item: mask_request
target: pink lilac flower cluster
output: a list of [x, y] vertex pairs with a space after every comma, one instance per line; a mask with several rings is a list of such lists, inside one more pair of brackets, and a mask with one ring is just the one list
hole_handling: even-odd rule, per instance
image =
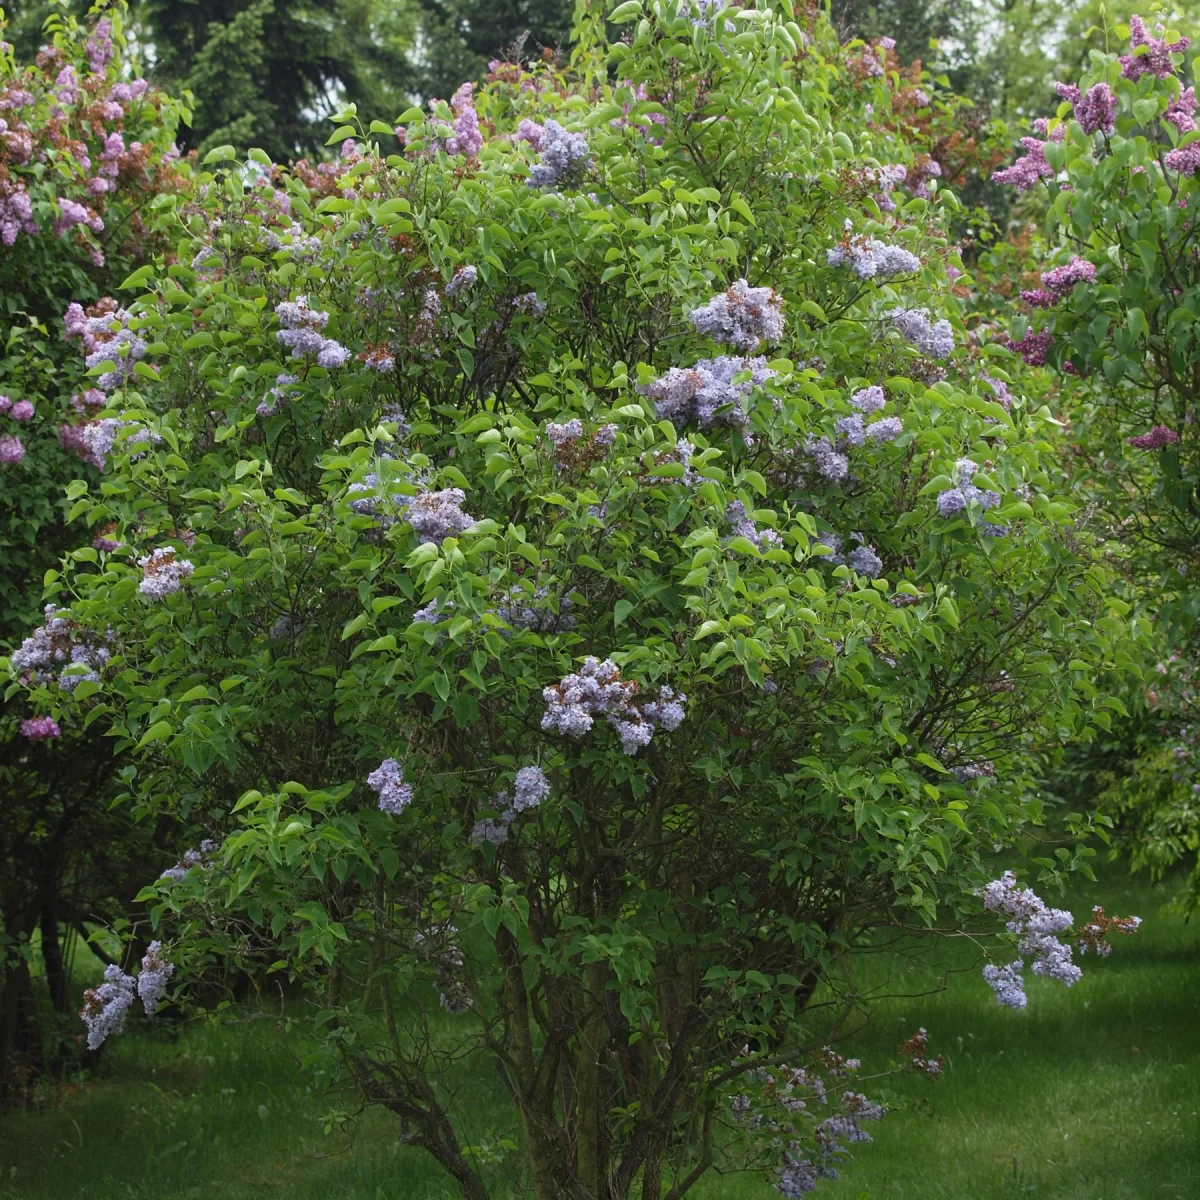
[[1197, 125], [1194, 115], [1197, 108], [1197, 99], [1194, 86], [1180, 91], [1179, 95], [1171, 100], [1164, 116], [1165, 120], [1175, 125], [1180, 134], [1196, 131]]
[[118, 1034], [124, 1029], [126, 1019], [135, 997], [135, 981], [114, 964], [110, 964], [105, 969], [103, 982], [96, 988], [85, 991], [80, 1016], [88, 1030], [87, 1046], [89, 1050], [96, 1050], [111, 1036]]
[[1200, 167], [1200, 140], [1194, 140], [1186, 145], [1170, 151], [1164, 157], [1164, 164], [1167, 168], [1186, 176], [1193, 176]]
[[0, 395], [0, 416], [6, 416], [15, 421], [24, 422], [31, 421], [35, 413], [35, 408], [32, 402], [28, 400], [13, 401], [6, 395]]
[[1127, 443], [1138, 449], [1158, 450], [1172, 444], [1178, 443], [1180, 439], [1178, 433], [1165, 426], [1157, 425], [1145, 434], [1129, 438]]
[[51, 603], [44, 608], [44, 623], [33, 632], [10, 657], [10, 664], [15, 674], [27, 684], [56, 684], [60, 689], [70, 692], [82, 681], [99, 682], [101, 673], [111, 658], [110, 650], [103, 643], [112, 639], [111, 632], [103, 639], [82, 628], [69, 616], [59, 612]]
[[193, 574], [194, 566], [189, 560], [178, 558], [174, 549], [169, 547], [157, 547], [149, 555], [138, 559], [138, 565], [143, 571], [143, 578], [139, 585], [139, 592], [155, 599], [162, 599], [179, 591], [185, 580]]
[[309, 307], [306, 296], [300, 296], [294, 301], [285, 301], [276, 306], [275, 311], [283, 328], [276, 333], [277, 340], [283, 345], [291, 349], [293, 358], [314, 357], [318, 365], [327, 369], [334, 369], [345, 365], [351, 353], [335, 340], [327, 338], [321, 333], [328, 320], [329, 314]]
[[541, 729], [580, 739], [591, 730], [597, 715], [604, 715], [621, 737], [623, 751], [630, 756], [649, 743], [659, 727], [671, 732], [678, 728], [685, 716], [686, 694], [677, 694], [669, 687], [661, 687], [656, 696], [643, 696], [636, 681], [622, 679], [620, 669], [611, 661], [588, 656], [579, 671], [544, 689], [543, 694], [547, 707], [541, 723]]
[[[2, 179], [0, 183], [0, 243], [6, 246], [12, 246], [21, 232], [30, 235], [38, 234], [39, 229], [33, 211], [32, 199], [22, 184], [11, 179]], [[0, 134], [7, 132], [7, 122], [0, 118]]]
[[1090, 135], [1098, 131], [1110, 136], [1115, 130], [1115, 121], [1118, 101], [1116, 96], [1107, 83], [1099, 82], [1092, 87], [1082, 96], [1078, 85], [1059, 83], [1054, 85], [1058, 95], [1072, 104], [1075, 117], [1084, 133]]
[[681, 424], [695, 419], [702, 426], [718, 425], [743, 426], [747, 420], [746, 402], [753, 388], [760, 386], [776, 373], [767, 367], [767, 360], [760, 356], [750, 358], [722, 355], [712, 359], [701, 360], [687, 368], [672, 367], [660, 378], [637, 388], [641, 393], [656, 403], [658, 418]]
[[782, 338], [784, 329], [781, 297], [770, 287], [751, 288], [746, 279], [740, 279], [725, 291], [715, 296], [706, 304], [691, 311], [688, 316], [697, 332], [745, 352], [754, 352], [763, 343], [774, 344]]
[[[997, 183], [1014, 185], [1020, 193], [1029, 190], [1041, 180], [1054, 178], [1055, 172], [1044, 156], [1046, 140], [1060, 142], [1065, 138], [1066, 128], [1060, 125], [1044, 141], [1034, 137], [1023, 137], [1020, 142], [1027, 154], [1011, 166], [995, 172], [992, 177]], [[1046, 121], [1040, 121], [1034, 125], [1044, 131], [1046, 127]]]
[[[1135, 14], [1130, 19], [1130, 46], [1135, 50], [1146, 47], [1145, 53], [1135, 53], [1119, 58], [1124, 78], [1134, 81], [1149, 73], [1163, 80], [1174, 74], [1175, 69], [1171, 59], [1172, 53], [1183, 53], [1190, 44], [1190, 38], [1184, 37], [1173, 43], [1167, 43], [1164, 38], [1152, 38], [1148, 35], [1143, 19]], [[1159, 24], [1156, 32], [1163, 33], [1163, 27]]]
[[570, 133], [557, 121], [549, 119], [537, 135], [533, 135], [533, 129], [525, 129], [525, 121], [518, 128], [518, 137], [533, 144], [534, 136], [540, 161], [531, 168], [528, 182], [529, 186], [547, 189], [554, 189], [578, 183], [590, 162], [587, 140], [582, 133]]
[[367, 785], [379, 795], [378, 807], [381, 811], [393, 816], [400, 816], [413, 800], [413, 786], [403, 781], [403, 768], [393, 757], [383, 761], [377, 769], [367, 776]]
[[21, 462], [25, 455], [26, 449], [20, 438], [14, 435], [0, 435], [0, 464], [11, 465]]
[[1094, 283], [1096, 278], [1096, 268], [1093, 263], [1076, 255], [1072, 257], [1069, 263], [1042, 274], [1041, 280], [1045, 288], [1057, 299], [1062, 299], [1071, 294], [1077, 283]]
[[55, 720], [47, 716], [42, 716], [21, 721], [20, 729], [21, 735], [28, 740], [33, 741], [56, 739], [61, 736], [61, 729]]
[[175, 965], [165, 958], [161, 941], [151, 941], [141, 962], [141, 968], [137, 981], [137, 991], [147, 1015], [151, 1015], [165, 996], [169, 980], [175, 970]]
[[[482, 147], [484, 139], [479, 127], [473, 96], [473, 83], [467, 82], [461, 85], [450, 99], [450, 107], [455, 116], [452, 130], [442, 122], [437, 123], [443, 147], [447, 154], [455, 155], [460, 154], [469, 159], [476, 157]], [[430, 100], [430, 106], [435, 107], [438, 101]]]
[[1048, 349], [1053, 339], [1051, 334], [1045, 331], [1039, 332], [1028, 331], [1025, 336], [1019, 342], [1008, 338], [1004, 343], [1006, 347], [1016, 353], [1030, 366], [1041, 366], [1045, 364]]

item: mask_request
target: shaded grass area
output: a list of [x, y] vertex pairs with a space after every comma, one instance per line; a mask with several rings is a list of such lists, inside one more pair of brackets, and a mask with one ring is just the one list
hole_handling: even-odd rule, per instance
[[[872, 1067], [893, 1057], [896, 1044], [921, 1024], [928, 1028], [932, 1052], [947, 1055], [946, 1077], [935, 1083], [910, 1075], [887, 1081], [897, 1105], [835, 1183], [822, 1184], [815, 1196], [833, 1200], [1008, 1200], [1025, 1196], [1063, 1200], [1141, 1200], [1200, 1197], [1200, 929], [1158, 913], [1169, 891], [1117, 878], [1103, 886], [1079, 887], [1069, 900], [1078, 918], [1099, 902], [1111, 912], [1138, 912], [1147, 922], [1136, 939], [1119, 939], [1109, 960], [1084, 960], [1085, 978], [1070, 991], [1048, 981], [1031, 980], [1029, 1008], [1020, 1014], [998, 1008], [976, 969], [948, 975], [946, 990], [918, 997], [879, 999], [870, 1021], [838, 1047]], [[43, 1112], [12, 1114], [0, 1120], [0, 1199], [5, 1200], [159, 1200], [162, 1196], [248, 1200], [267, 1194], [303, 1200], [452, 1200], [455, 1194], [430, 1159], [401, 1142], [398, 1121], [384, 1112], [364, 1111], [349, 1134], [323, 1131], [324, 1115], [354, 1105], [353, 1097], [328, 1093], [292, 1057], [305, 1050], [302, 1037], [264, 1019], [233, 1024], [212, 1020], [175, 1030], [135, 1031], [113, 1043], [107, 1078], [61, 1090]], [[879, 954], [859, 969], [858, 983], [882, 992], [923, 992], [935, 987], [948, 969], [973, 965], [975, 950], [961, 940], [915, 955]], [[485, 1070], [470, 1084], [478, 1093], [476, 1139], [507, 1131], [511, 1119], [494, 1075]], [[694, 1193], [701, 1200], [770, 1200], [774, 1188], [753, 1177], [714, 1177]]]

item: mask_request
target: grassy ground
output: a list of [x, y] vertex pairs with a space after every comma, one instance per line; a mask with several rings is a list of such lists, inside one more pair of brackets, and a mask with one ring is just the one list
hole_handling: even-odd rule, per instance
[[[878, 1125], [874, 1144], [861, 1147], [840, 1181], [820, 1186], [824, 1200], [1190, 1200], [1200, 1193], [1200, 928], [1157, 915], [1166, 893], [1120, 879], [1105, 887], [1083, 888], [1069, 899], [1078, 916], [1098, 901], [1115, 913], [1139, 912], [1147, 922], [1135, 940], [1120, 939], [1111, 959], [1085, 962], [1085, 979], [1070, 991], [1043, 980], [1031, 983], [1029, 1008], [1021, 1014], [999, 1009], [976, 971], [951, 976], [947, 990], [930, 996], [880, 1001], [870, 1024], [851, 1038], [845, 1051], [881, 1063], [918, 1024], [929, 1029], [933, 1051], [947, 1054], [947, 1075], [937, 1083], [906, 1075], [892, 1084], [901, 1106]], [[40, 1113], [10, 1115], [0, 1122], [0, 1200], [178, 1200], [220, 1196], [224, 1200], [260, 1200], [264, 1194], [302, 1200], [451, 1200], [453, 1194], [422, 1155], [398, 1143], [396, 1122], [382, 1113], [365, 1113], [351, 1136], [324, 1133], [319, 1118], [339, 1103], [301, 1075], [275, 1024], [264, 1020], [235, 1025], [192, 1025], [180, 1034], [133, 1034], [113, 1045], [111, 1078], [64, 1090]], [[886, 954], [869, 964], [868, 981], [890, 991], [922, 992], [971, 952], [962, 944], [919, 962]], [[699, 1200], [770, 1200], [775, 1191], [757, 1179], [713, 1179], [697, 1192]], [[500, 1115], [491, 1078], [481, 1082], [481, 1120]]]

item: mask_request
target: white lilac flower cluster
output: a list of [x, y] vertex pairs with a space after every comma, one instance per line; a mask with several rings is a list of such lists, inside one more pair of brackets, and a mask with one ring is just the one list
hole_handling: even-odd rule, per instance
[[906, 340], [929, 358], [946, 359], [954, 350], [954, 335], [949, 321], [943, 318], [931, 323], [928, 309], [910, 309], [896, 308], [885, 314]]
[[183, 879], [193, 868], [206, 865], [207, 861], [219, 849], [219, 845], [214, 839], [204, 839], [200, 843], [198, 848], [187, 850], [180, 861], [172, 867], [162, 872], [160, 878], [177, 882]]
[[137, 993], [142, 1002], [146, 1014], [151, 1015], [165, 996], [169, 980], [175, 971], [175, 965], [165, 958], [161, 942], [157, 941], [151, 942], [141, 962], [141, 970], [137, 979]]
[[707, 304], [691, 311], [688, 316], [697, 332], [747, 353], [757, 350], [762, 343], [773, 344], [782, 339], [784, 328], [781, 297], [770, 287], [750, 287], [746, 279], [740, 279], [725, 291], [713, 297]]
[[747, 420], [745, 401], [754, 387], [760, 386], [775, 374], [762, 356], [750, 358], [722, 355], [710, 360], [702, 360], [686, 368], [672, 367], [660, 378], [637, 388], [641, 393], [656, 403], [658, 418], [680, 423], [695, 419], [701, 426], [718, 425], [743, 426]]
[[725, 518], [732, 526], [730, 538], [740, 537], [745, 538], [761, 551], [782, 547], [782, 540], [778, 532], [770, 528], [760, 528], [749, 515], [745, 506], [740, 500], [735, 500], [726, 505]]
[[549, 119], [539, 131], [533, 122], [528, 123], [529, 128], [524, 129], [524, 138], [539, 151], [539, 162], [531, 168], [528, 182], [529, 186], [547, 189], [557, 189], [578, 183], [590, 163], [587, 140], [582, 133], [570, 133], [557, 121]]
[[403, 768], [394, 758], [388, 758], [383, 761], [377, 769], [367, 776], [367, 785], [379, 795], [378, 808], [383, 812], [393, 816], [400, 816], [413, 800], [413, 786], [403, 781]]
[[[994, 490], [977, 488], [972, 481], [979, 467], [971, 459], [958, 459], [955, 465], [956, 486], [939, 492], [936, 499], [936, 505], [939, 515], [946, 519], [953, 519], [963, 514], [971, 503], [977, 503], [982, 511], [987, 512], [1001, 503], [1001, 495]], [[989, 536], [1006, 536], [1010, 530], [1007, 526], [984, 521], [980, 527], [982, 533]]]
[[1000, 1005], [1021, 1010], [1027, 1003], [1022, 972], [1027, 958], [1032, 958], [1032, 973], [1055, 979], [1070, 987], [1081, 978], [1082, 970], [1073, 963], [1071, 946], [1060, 941], [1055, 935], [1069, 930], [1073, 922], [1072, 914], [1065, 910], [1049, 908], [1031, 889], [1019, 889], [1014, 872], [1008, 871], [982, 889], [982, 899], [986, 911], [1001, 913], [1008, 917], [1005, 928], [1018, 937], [1018, 959], [1001, 967], [990, 965], [983, 967], [984, 978], [993, 989]]
[[292, 358], [299, 359], [313, 357], [319, 366], [329, 369], [341, 368], [349, 360], [350, 352], [337, 341], [325, 337], [322, 331], [327, 323], [329, 314], [309, 307], [306, 296], [300, 296], [294, 301], [285, 301], [276, 306], [275, 311], [283, 327], [276, 334], [277, 340], [292, 351]]
[[143, 578], [139, 585], [139, 592], [154, 599], [162, 599], [179, 591], [184, 581], [194, 573], [194, 566], [189, 560], [177, 558], [175, 549], [168, 547], [160, 547], [153, 550], [150, 555], [138, 558], [138, 565], [143, 571]]
[[472, 845], [478, 846], [485, 841], [498, 846], [507, 840], [510, 827], [518, 815], [535, 809], [549, 796], [551, 788], [549, 781], [540, 767], [530, 766], [519, 769], [516, 774], [513, 790], [501, 789], [494, 798], [492, 806], [498, 810], [498, 816], [478, 820], [472, 830], [470, 837]]
[[104, 643], [113, 641], [111, 630], [102, 638], [82, 628], [69, 616], [61, 615], [54, 605], [44, 607], [44, 624], [35, 630], [9, 658], [14, 673], [26, 683], [48, 684], [54, 682], [62, 690], [71, 692], [83, 681], [98, 682], [112, 654]]
[[642, 696], [637, 681], [622, 680], [619, 667], [611, 661], [588, 656], [579, 672], [564, 677], [559, 683], [545, 688], [543, 694], [547, 707], [541, 723], [541, 729], [580, 739], [591, 730], [596, 716], [604, 714], [621, 738], [623, 751], [630, 756], [649, 744], [656, 730], [661, 728], [671, 732], [678, 728], [685, 716], [686, 695], [663, 686], [654, 697]]
[[851, 237], [843, 243], [830, 248], [826, 251], [827, 265], [834, 267], [848, 265], [859, 280], [884, 279], [916, 273], [921, 267], [920, 259], [905, 249], [887, 244], [876, 238]]

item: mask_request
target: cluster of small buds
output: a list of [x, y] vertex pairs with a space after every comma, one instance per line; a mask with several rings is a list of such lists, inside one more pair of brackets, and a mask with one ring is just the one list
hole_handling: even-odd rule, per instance
[[1095, 906], [1087, 923], [1078, 930], [1076, 945], [1081, 955], [1091, 950], [1102, 958], [1111, 954], [1112, 948], [1107, 939], [1110, 934], [1115, 933], [1128, 936], [1136, 933], [1142, 923], [1141, 918], [1136, 916], [1122, 917], [1109, 917], [1102, 906]]
[[706, 304], [689, 312], [689, 319], [697, 332], [747, 353], [757, 350], [763, 343], [775, 344], [783, 337], [784, 321], [781, 297], [770, 287], [751, 288], [746, 279], [740, 279], [725, 291], [715, 296]]
[[[956, 486], [944, 490], [938, 493], [936, 500], [937, 511], [944, 519], [953, 519], [963, 514], [972, 503], [977, 503], [982, 511], [986, 512], [998, 506], [1002, 499], [999, 493], [990, 489], [981, 489], [971, 483], [979, 467], [973, 460], [964, 458], [957, 461], [955, 465]], [[980, 528], [987, 536], [1005, 536], [1008, 531], [1008, 527], [983, 521]]]
[[186, 851], [179, 862], [161, 873], [160, 879], [167, 879], [176, 882], [180, 881], [195, 868], [206, 866], [211, 858], [219, 848], [219, 843], [212, 839], [203, 839], [197, 848], [191, 848]]
[[123, 1030], [128, 1013], [135, 997], [135, 981], [114, 964], [110, 964], [105, 969], [103, 982], [96, 988], [85, 991], [80, 1016], [88, 1030], [87, 1046], [89, 1050], [96, 1050], [111, 1036], [118, 1034]]
[[36, 741], [56, 739], [61, 736], [61, 729], [55, 720], [47, 716], [43, 716], [22, 720], [20, 727], [21, 736], [31, 741]]
[[577, 184], [591, 163], [586, 136], [580, 133], [570, 133], [556, 120], [548, 119], [535, 138], [524, 121], [519, 127], [517, 136], [535, 145], [540, 157], [538, 163], [531, 168], [528, 182], [529, 186], [547, 189], [557, 189]]
[[928, 1036], [925, 1027], [920, 1027], [915, 1034], [899, 1046], [898, 1053], [906, 1062], [907, 1068], [934, 1078], [940, 1077], [944, 1073], [945, 1063], [944, 1055], [940, 1055], [935, 1058], [928, 1057]]
[[152, 1015], [166, 994], [168, 983], [175, 970], [175, 965], [165, 958], [161, 941], [152, 941], [147, 948], [147, 952], [141, 961], [141, 969], [137, 979], [137, 991], [147, 1015]]
[[81, 627], [69, 616], [62, 614], [51, 604], [44, 608], [44, 623], [34, 631], [9, 658], [14, 673], [26, 683], [48, 684], [55, 681], [60, 689], [70, 692], [83, 680], [98, 682], [102, 671], [110, 660], [110, 651], [102, 642], [111, 640], [111, 632], [103, 639]]
[[[1143, 19], [1137, 14], [1130, 17], [1130, 45], [1135, 51], [1145, 46], [1145, 52], [1140, 54], [1136, 52], [1118, 59], [1122, 67], [1122, 75], [1125, 79], [1136, 81], [1146, 74], [1152, 74], [1161, 80], [1174, 75], [1175, 68], [1171, 58], [1172, 53], [1184, 53], [1190, 44], [1189, 37], [1181, 37], [1177, 42], [1167, 43], [1164, 38], [1152, 38], [1148, 35]], [[1163, 28], [1160, 24], [1156, 31], [1163, 34]]]
[[665, 686], [660, 688], [656, 696], [643, 696], [636, 681], [622, 680], [620, 670], [611, 660], [600, 660], [588, 655], [579, 672], [564, 677], [559, 683], [545, 688], [542, 694], [548, 706], [540, 724], [543, 730], [557, 732], [579, 740], [592, 729], [595, 716], [604, 714], [621, 738], [623, 751], [630, 756], [649, 743], [658, 728], [673, 732], [683, 722], [687, 697]]
[[393, 816], [400, 816], [413, 800], [413, 786], [403, 781], [403, 768], [394, 758], [388, 758], [383, 761], [377, 769], [367, 776], [367, 785], [379, 795], [378, 808], [383, 812]]
[[465, 500], [465, 493], [459, 488], [448, 488], [437, 491], [423, 491], [411, 498], [405, 510], [405, 518], [412, 527], [420, 542], [440, 545], [446, 538], [457, 536], [474, 524], [475, 519], [463, 511], [461, 506]]
[[1091, 87], [1085, 95], [1081, 95], [1079, 86], [1060, 83], [1054, 85], [1058, 95], [1072, 104], [1075, 117], [1084, 133], [1090, 135], [1098, 131], [1110, 136], [1115, 130], [1115, 121], [1118, 102], [1115, 94], [1107, 83], [1101, 82]]
[[194, 566], [189, 560], [178, 558], [174, 549], [169, 547], [158, 547], [149, 555], [138, 559], [138, 565], [143, 571], [143, 577], [138, 589], [140, 593], [155, 599], [162, 599], [179, 591], [185, 580], [194, 573]]
[[300, 296], [294, 301], [283, 301], [274, 309], [283, 327], [276, 334], [277, 340], [292, 351], [291, 357], [297, 359], [314, 357], [318, 365], [324, 368], [333, 369], [344, 366], [351, 353], [337, 341], [325, 337], [322, 331], [327, 323], [329, 314], [309, 307], [306, 296]]
[[722, 356], [707, 360], [701, 360], [687, 368], [672, 367], [660, 378], [637, 388], [641, 393], [655, 402], [658, 417], [679, 424], [694, 420], [703, 426], [717, 425], [744, 426], [747, 420], [746, 402], [753, 388], [761, 385], [774, 375], [763, 357]]
[[553, 595], [547, 585], [531, 591], [517, 584], [509, 590], [505, 598], [494, 608], [494, 614], [512, 628], [539, 633], [559, 633], [574, 627], [576, 620], [572, 613], [574, 603], [569, 596], [559, 597]]
[[954, 335], [949, 321], [943, 318], [935, 322], [930, 322], [928, 309], [908, 309], [897, 308], [886, 313], [894, 326], [908, 342], [929, 358], [941, 360], [949, 357], [954, 348]]
[[848, 265], [859, 280], [888, 279], [896, 276], [915, 274], [921, 267], [920, 259], [905, 249], [887, 244], [877, 238], [855, 237], [847, 236], [842, 242], [826, 251], [827, 266], [834, 267]]
[[[1047, 161], [1044, 153], [1046, 141], [1033, 137], [1023, 137], [1020, 142], [1026, 153], [1025, 157], [1018, 159], [1014, 165], [995, 172], [992, 177], [995, 182], [1002, 184], [1012, 184], [1020, 192], [1028, 191], [1042, 179], [1053, 179], [1055, 172]], [[1065, 137], [1065, 127], [1059, 125], [1047, 140], [1060, 141]]]
[[731, 538], [742, 537], [749, 541], [761, 551], [779, 548], [783, 545], [779, 533], [772, 528], [760, 528], [750, 516], [741, 500], [735, 500], [726, 505], [725, 518], [732, 525]]
[[1158, 425], [1145, 434], [1129, 438], [1128, 444], [1138, 449], [1157, 450], [1179, 442], [1179, 434], [1166, 426]]

